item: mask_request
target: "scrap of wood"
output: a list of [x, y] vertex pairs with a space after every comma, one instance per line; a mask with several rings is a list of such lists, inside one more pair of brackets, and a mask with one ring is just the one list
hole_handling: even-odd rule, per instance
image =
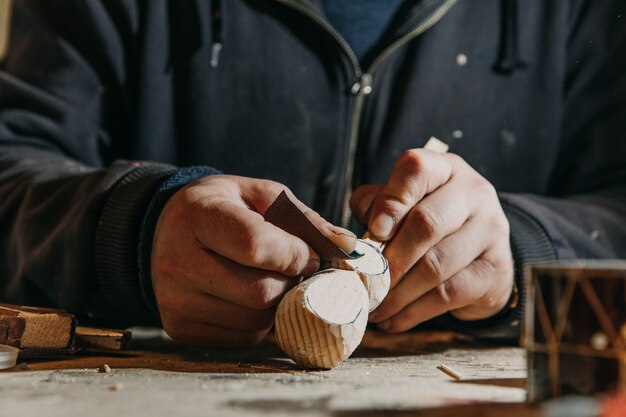
[[437, 369], [441, 371], [456, 380], [459, 381], [462, 379], [461, 375], [455, 370], [444, 364], [437, 365]]
[[76, 323], [74, 316], [64, 311], [55, 309], [22, 306], [7, 304], [0, 304], [0, 323], [1, 327], [0, 343], [15, 347], [23, 350], [27, 349], [64, 350], [71, 349], [74, 341], [74, 331]]
[[100, 373], [111, 373], [112, 371], [111, 367], [107, 364], [105, 364], [103, 365], [97, 369], [97, 372]]
[[131, 333], [125, 330], [121, 330], [98, 328], [92, 327], [78, 326], [76, 329], [76, 334], [77, 344], [81, 347], [86, 349], [121, 350], [126, 349], [131, 339]]

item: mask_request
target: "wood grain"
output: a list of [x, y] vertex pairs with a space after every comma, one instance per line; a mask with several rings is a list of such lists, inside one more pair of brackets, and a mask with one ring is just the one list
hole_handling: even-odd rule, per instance
[[330, 369], [348, 357], [354, 351], [361, 341], [366, 327], [369, 308], [368, 294], [358, 274], [350, 270], [328, 269], [318, 273], [288, 292], [279, 305], [276, 313], [275, 330], [276, 343], [299, 365], [310, 368]]
[[386, 296], [390, 288], [390, 274], [388, 262], [380, 250], [380, 243], [368, 238], [358, 239], [356, 250], [364, 254], [361, 258], [335, 261], [329, 264], [334, 268], [350, 270], [356, 271], [359, 275], [368, 292], [369, 304], [369, 311], [371, 312], [380, 305]]

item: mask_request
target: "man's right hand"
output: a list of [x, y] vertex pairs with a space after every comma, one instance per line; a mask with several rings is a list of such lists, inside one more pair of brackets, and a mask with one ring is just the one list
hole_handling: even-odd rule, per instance
[[164, 329], [173, 339], [188, 344], [223, 348], [248, 346], [259, 342], [271, 330], [276, 306], [286, 291], [317, 270], [320, 263], [319, 257], [305, 242], [265, 221], [262, 215], [284, 189], [290, 198], [325, 235], [343, 240], [344, 250], [355, 249], [356, 237], [349, 232], [331, 225], [302, 203], [283, 185], [270, 181], [223, 175], [214, 175], [196, 181], [174, 194], [161, 212], [154, 234], [151, 263], [153, 286]]

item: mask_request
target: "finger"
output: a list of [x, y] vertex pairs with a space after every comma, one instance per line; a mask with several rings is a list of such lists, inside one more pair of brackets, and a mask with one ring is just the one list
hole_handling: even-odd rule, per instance
[[256, 310], [229, 302], [208, 294], [189, 290], [178, 285], [173, 293], [168, 294], [167, 300], [159, 304], [159, 310], [161, 314], [176, 317], [191, 322], [200, 322], [230, 329], [245, 331], [260, 331], [271, 327], [274, 320], [275, 308], [264, 310]]
[[485, 233], [483, 222], [475, 218], [468, 222], [455, 233], [447, 237], [426, 252], [421, 258], [397, 284], [389, 293], [383, 302], [370, 316], [371, 322], [381, 322], [393, 316], [410, 304], [464, 269], [485, 252], [491, 243], [490, 235]]
[[286, 292], [298, 283], [298, 280], [270, 271], [247, 267], [224, 257], [206, 252], [199, 247], [190, 250], [182, 257], [177, 254], [161, 254], [152, 260], [153, 280], [157, 279], [159, 283], [157, 297], [159, 304], [166, 302], [169, 293], [176, 291], [176, 287], [180, 286], [191, 291], [201, 291], [235, 304], [257, 310], [264, 310], [274, 307]]
[[164, 325], [164, 329], [171, 338], [179, 342], [191, 345], [213, 348], [218, 348], [223, 349], [249, 347], [259, 343], [269, 333], [270, 328], [258, 331], [244, 331], [229, 329], [210, 324], [199, 322], [192, 322], [170, 317], [166, 315], [163, 319]]
[[265, 213], [269, 207], [273, 204], [278, 196], [282, 193], [286, 193], [290, 201], [303, 212], [310, 210], [308, 206], [298, 199], [289, 188], [282, 184], [274, 181], [254, 179], [243, 177], [232, 177], [237, 179], [240, 183], [240, 196], [247, 205], [258, 213]]
[[[276, 192], [282, 189], [278, 194], [283, 191], [287, 194], [289, 198], [294, 204], [307, 218], [321, 233], [343, 251], [346, 253], [351, 253], [356, 249], [357, 241], [356, 235], [352, 232], [346, 229], [333, 225], [322, 217], [315, 211], [310, 208], [305, 204], [295, 197], [291, 191], [280, 184], [278, 189], [273, 190]], [[265, 210], [259, 212], [265, 213]]]
[[240, 179], [246, 183], [243, 189], [247, 191], [241, 196], [248, 205], [252, 205], [258, 213], [265, 213], [281, 192], [285, 192], [290, 200], [308, 219], [316, 228], [337, 246], [345, 252], [350, 253], [356, 248], [357, 240], [356, 235], [350, 231], [333, 225], [322, 217], [315, 211], [299, 200], [295, 196], [288, 188], [278, 182], [260, 180]]
[[452, 310], [470, 305], [480, 299], [486, 292], [485, 279], [478, 279], [477, 275], [484, 268], [480, 265], [481, 261], [477, 260], [459, 273], [407, 306], [401, 311], [389, 319], [378, 324], [379, 329], [392, 333], [402, 332], [414, 327], [419, 324]]
[[362, 224], [367, 225], [368, 221], [369, 213], [377, 196], [381, 193], [385, 186], [378, 184], [368, 184], [358, 187], [352, 194], [350, 204], [351, 210], [356, 219]]
[[[473, 212], [476, 202], [472, 200], [464, 188], [464, 182], [457, 181], [449, 183], [433, 192], [412, 208], [402, 226], [394, 238], [387, 245], [384, 252], [389, 262], [391, 277], [391, 288], [395, 287], [405, 275], [424, 255], [431, 248], [448, 236], [458, 231], [465, 223]], [[473, 241], [474, 237], [468, 236], [467, 241]], [[483, 235], [485, 231], [479, 230], [479, 236]]]
[[391, 173], [390, 177], [381, 194], [377, 197], [371, 210], [368, 226], [370, 233], [378, 240], [384, 241], [390, 239], [404, 219], [405, 215], [426, 195], [432, 192], [449, 180], [453, 172], [452, 159], [447, 155], [443, 155], [423, 149], [413, 149], [404, 152], [398, 159]]
[[451, 311], [452, 315], [461, 320], [472, 320], [483, 319], [491, 316], [502, 310], [510, 300], [514, 284], [514, 279], [513, 263], [511, 259], [510, 247], [507, 240], [504, 245], [495, 246], [484, 254], [481, 258], [484, 271], [480, 276], [495, 276], [500, 277], [499, 281], [490, 283], [490, 291], [487, 292], [484, 297], [477, 302], [455, 310]]
[[206, 198], [204, 204], [195, 210], [192, 229], [198, 241], [205, 247], [223, 256], [243, 265], [273, 271], [289, 276], [296, 276], [314, 272], [319, 266], [319, 256], [302, 240], [265, 221], [261, 215], [227, 198]]
[[354, 233], [346, 229], [333, 225], [324, 219], [316, 212], [310, 209], [306, 209], [303, 213], [316, 228], [328, 239], [344, 252], [350, 254], [356, 249], [357, 243], [357, 238]]

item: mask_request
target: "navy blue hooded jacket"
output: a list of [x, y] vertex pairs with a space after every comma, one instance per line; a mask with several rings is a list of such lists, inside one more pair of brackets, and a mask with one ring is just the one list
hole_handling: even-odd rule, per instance
[[[495, 185], [510, 223], [516, 272], [530, 262], [585, 258], [626, 257], [626, 7], [622, 0], [522, 0], [412, 0], [405, 2], [378, 45], [360, 63], [342, 37], [329, 25], [315, 0], [15, 0], [8, 54], [0, 65], [0, 299], [17, 303], [58, 306], [105, 323], [121, 325], [159, 322], [151, 308], [149, 283], [140, 284], [139, 235], [149, 205], [164, 180], [188, 165], [212, 166], [227, 173], [273, 179], [288, 185], [298, 197], [335, 223], [350, 220], [346, 202], [351, 190], [362, 183], [385, 183], [395, 159], [405, 149], [419, 147], [434, 134]], [[520, 308], [507, 317], [473, 323], [450, 323], [484, 335], [511, 336], [519, 328]]]

